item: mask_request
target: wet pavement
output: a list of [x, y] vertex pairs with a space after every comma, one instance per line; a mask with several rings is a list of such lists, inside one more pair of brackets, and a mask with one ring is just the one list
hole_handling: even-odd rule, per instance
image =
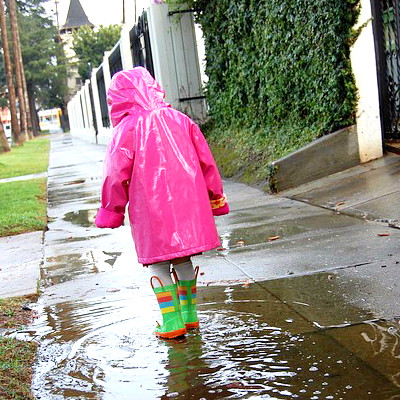
[[[315, 399], [400, 399], [400, 291], [398, 281], [400, 269], [400, 230], [390, 227], [388, 222], [378, 222], [326, 207], [283, 197], [266, 195], [257, 189], [233, 182], [226, 182], [225, 186], [232, 212], [216, 219], [223, 247], [194, 258], [201, 271], [198, 294], [200, 329], [189, 334], [183, 340], [165, 341], [157, 339], [152, 333], [157, 319], [161, 318], [144, 269], [137, 263], [128, 223], [116, 230], [94, 228], [93, 222], [99, 204], [102, 164], [105, 148], [89, 144], [68, 135], [52, 135], [50, 163], [48, 174], [49, 226], [44, 242], [44, 264], [41, 271], [42, 293], [38, 305], [38, 319], [28, 330], [14, 335], [41, 340], [32, 389], [37, 399], [220, 399], [224, 398]], [[386, 173], [396, 176], [400, 160], [391, 158]], [[324, 204], [329, 202], [329, 190], [325, 190]], [[335, 191], [332, 202], [337, 202], [340, 197]], [[375, 175], [378, 167], [370, 169]]]
[[317, 181], [283, 192], [289, 197], [326, 208], [339, 210], [343, 213], [357, 217], [374, 221], [378, 220], [399, 225], [400, 217], [400, 208], [394, 206], [399, 203], [400, 193], [400, 170], [399, 155], [389, 152], [384, 158], [346, 170]]

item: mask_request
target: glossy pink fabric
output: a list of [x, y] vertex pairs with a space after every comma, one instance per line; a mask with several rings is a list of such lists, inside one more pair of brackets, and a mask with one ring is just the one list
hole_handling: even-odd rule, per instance
[[[163, 101], [164, 93], [160, 86], [144, 68], [138, 67], [132, 70], [122, 71], [114, 75], [108, 94], [111, 119], [114, 127], [113, 136], [107, 150], [104, 166], [101, 207], [96, 218], [96, 226], [114, 228], [123, 224], [125, 205], [129, 202], [129, 214], [133, 237], [139, 262], [143, 264], [151, 264], [157, 262], [195, 254], [218, 247], [220, 242], [215, 225], [210, 199], [217, 199], [223, 196], [222, 182], [214, 159], [200, 130], [192, 120]], [[230, 212], [227, 203], [224, 210], [220, 210], [215, 214]]]

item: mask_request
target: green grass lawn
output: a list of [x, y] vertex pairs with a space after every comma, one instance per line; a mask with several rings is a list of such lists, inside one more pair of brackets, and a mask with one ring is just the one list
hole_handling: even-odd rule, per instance
[[0, 154], [0, 179], [43, 172], [47, 171], [48, 163], [48, 156], [50, 143], [48, 137], [40, 137], [30, 141], [25, 142], [23, 146], [13, 147], [12, 148], [11, 152]]
[[47, 222], [46, 185], [46, 179], [34, 179], [5, 183], [0, 183], [0, 236], [6, 236], [38, 230], [45, 230]]
[[[32, 367], [36, 353], [37, 348], [37, 344], [33, 342], [23, 342], [12, 338], [0, 337], [0, 398], [5, 400], [18, 399], [34, 399], [30, 389], [32, 377]], [[0, 299], [0, 329], [5, 329], [20, 328], [29, 324], [34, 316], [34, 312], [22, 306], [25, 304], [36, 300], [38, 296], [30, 296], [7, 299]]]

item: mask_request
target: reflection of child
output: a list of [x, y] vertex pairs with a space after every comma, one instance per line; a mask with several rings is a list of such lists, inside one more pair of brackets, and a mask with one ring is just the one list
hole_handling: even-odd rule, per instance
[[[192, 120], [163, 101], [164, 92], [146, 69], [139, 67], [132, 70], [122, 71], [114, 75], [108, 93], [108, 101], [113, 128], [113, 136], [107, 149], [104, 166], [101, 207], [96, 218], [96, 225], [101, 228], [115, 228], [123, 225], [125, 205], [129, 202], [129, 211], [132, 233], [138, 257], [138, 261], [149, 268], [152, 275], [151, 284], [158, 300], [163, 318], [163, 324], [156, 327], [156, 335], [165, 338], [172, 338], [185, 334], [187, 329], [199, 327], [196, 309], [196, 281], [198, 269], [194, 271], [190, 256], [218, 247], [220, 243], [213, 216], [227, 214], [230, 209], [224, 195], [220, 175], [205, 139], [197, 126]], [[170, 272], [171, 263], [178, 283], [173, 283]]]

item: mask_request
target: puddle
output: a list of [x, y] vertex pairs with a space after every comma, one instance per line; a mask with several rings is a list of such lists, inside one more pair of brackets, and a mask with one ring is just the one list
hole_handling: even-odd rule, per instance
[[121, 252], [107, 252], [99, 250], [89, 250], [85, 252], [73, 254], [66, 254], [57, 256], [47, 257], [45, 261], [45, 267], [41, 270], [42, 275], [41, 279], [44, 286], [47, 286], [62, 283], [73, 279], [79, 276], [90, 274], [110, 271], [118, 258], [121, 254]]
[[133, 289], [129, 294], [111, 293], [107, 296], [56, 304], [43, 310], [34, 328], [42, 343], [35, 372], [33, 390], [37, 399], [165, 399], [169, 398], [188, 399], [262, 398], [285, 399], [289, 398], [310, 399], [398, 399], [400, 395], [398, 372], [400, 368], [400, 339], [399, 324], [392, 322], [364, 323], [344, 328], [321, 331], [308, 331], [308, 326], [290, 309], [272, 299], [264, 289], [250, 290], [240, 287], [199, 287], [199, 316], [201, 327], [199, 331], [188, 334], [185, 339], [174, 341], [157, 340], [152, 332], [159, 316], [152, 291], [143, 285]]
[[100, 237], [104, 237], [109, 235], [106, 233], [104, 234], [100, 234], [92, 236], [85, 236], [79, 237], [69, 236], [68, 238], [64, 239], [59, 239], [58, 242], [60, 244], [65, 244], [81, 242], [94, 240], [99, 238]]
[[341, 271], [333, 271], [329, 273], [322, 273], [261, 282], [259, 284], [279, 299], [304, 316], [307, 320], [312, 321], [315, 327], [322, 328], [341, 325], [355, 324], [361, 321], [377, 320], [380, 316], [373, 313], [366, 307], [358, 307], [350, 304], [355, 303], [358, 290], [358, 284], [355, 276], [348, 284], [348, 279], [343, 279]]
[[70, 212], [66, 213], [63, 218], [66, 221], [82, 227], [94, 227], [95, 225], [95, 220], [98, 210], [99, 209], [91, 209], [87, 210], [82, 210]]
[[[80, 227], [93, 228], [95, 227], [95, 219], [98, 212], [98, 208], [94, 208], [96, 209], [81, 210], [69, 212], [64, 215], [63, 220], [70, 222]], [[125, 220], [123, 224], [124, 225], [126, 225]]]

